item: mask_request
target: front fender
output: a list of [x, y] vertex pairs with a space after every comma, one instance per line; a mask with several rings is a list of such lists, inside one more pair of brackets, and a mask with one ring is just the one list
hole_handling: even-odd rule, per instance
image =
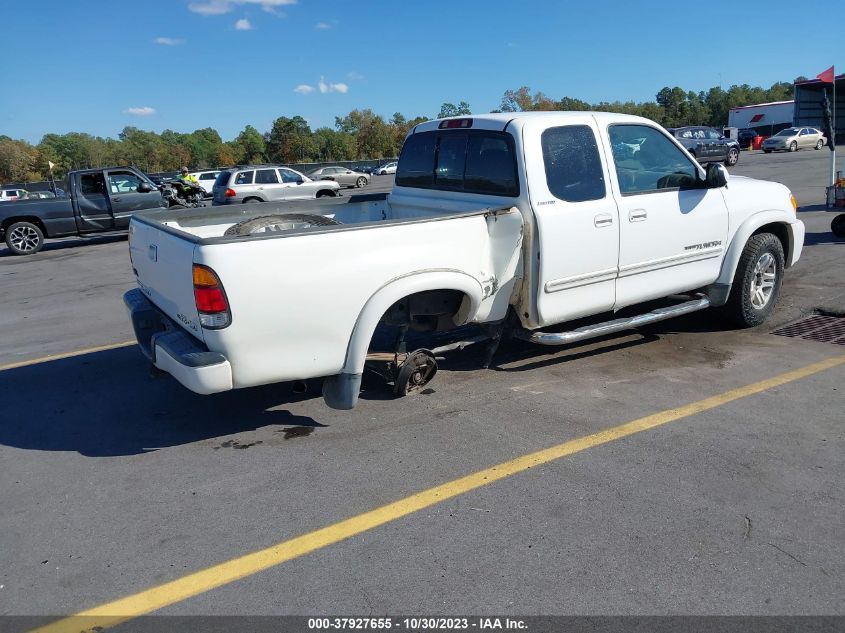
[[761, 227], [771, 224], [780, 224], [786, 227], [787, 243], [785, 247], [785, 259], [787, 268], [796, 262], [800, 254], [803, 244], [804, 228], [802, 222], [792, 219], [785, 215], [783, 211], [775, 210], [757, 212], [745, 220], [734, 234], [723, 261], [719, 277], [715, 283], [731, 285], [738, 263], [748, 239]]

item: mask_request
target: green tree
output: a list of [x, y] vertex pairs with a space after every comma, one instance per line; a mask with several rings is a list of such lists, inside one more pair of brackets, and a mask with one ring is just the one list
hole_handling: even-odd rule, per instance
[[7, 182], [22, 182], [39, 179], [41, 175], [39, 168], [40, 156], [37, 149], [25, 141], [21, 140], [14, 140], [7, 137], [0, 141], [0, 180]]
[[233, 149], [237, 162], [246, 164], [251, 163], [260, 163], [266, 161], [266, 147], [264, 138], [252, 125], [247, 125], [235, 140]]
[[443, 103], [439, 112], [436, 118], [442, 118], [458, 116], [466, 116], [472, 114], [470, 105], [466, 101], [462, 101], [456, 106], [451, 103]]
[[280, 117], [275, 120], [271, 129], [265, 137], [267, 155], [271, 161], [284, 163], [309, 162], [316, 156], [317, 150], [310, 127], [304, 118], [298, 115], [292, 118]]

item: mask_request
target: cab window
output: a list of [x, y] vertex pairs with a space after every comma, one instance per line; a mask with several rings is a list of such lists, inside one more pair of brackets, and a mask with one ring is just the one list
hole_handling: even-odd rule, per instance
[[108, 173], [109, 190], [111, 194], [117, 194], [137, 192], [138, 187], [142, 181], [140, 177], [133, 173], [126, 171], [112, 171]]
[[609, 126], [609, 136], [620, 190], [623, 195], [632, 195], [670, 189], [684, 189], [698, 187], [698, 169], [670, 139], [652, 126], [620, 124]]
[[594, 133], [588, 125], [575, 125], [551, 128], [544, 131], [541, 140], [547, 184], [551, 193], [556, 197], [567, 202], [579, 202], [605, 198], [606, 190], [602, 166]]

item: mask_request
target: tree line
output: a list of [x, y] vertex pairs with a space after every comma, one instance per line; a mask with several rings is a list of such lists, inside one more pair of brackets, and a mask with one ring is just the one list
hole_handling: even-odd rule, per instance
[[[387, 120], [369, 109], [356, 109], [341, 117], [336, 117], [334, 127], [321, 127], [313, 130], [302, 116], [278, 117], [264, 134], [249, 124], [232, 140], [224, 141], [216, 130], [210, 127], [183, 134], [169, 129], [159, 133], [128, 126], [115, 138], [94, 136], [86, 133], [47, 134], [35, 145], [0, 134], [0, 183], [43, 180], [48, 175], [48, 161], [55, 163], [54, 176], [61, 177], [69, 170], [114, 165], [135, 165], [149, 173], [176, 170], [183, 165], [198, 169], [210, 167], [261, 162], [295, 163], [363, 160], [397, 156], [406, 135], [413, 126], [431, 118], [421, 115], [410, 119], [398, 112]], [[510, 112], [540, 110], [585, 110], [618, 112], [643, 116], [667, 127], [687, 125], [709, 125], [717, 127], [727, 124], [728, 109], [738, 106], [793, 98], [793, 83], [779, 82], [766, 89], [745, 84], [724, 90], [720, 86], [699, 92], [666, 87], [658, 92], [653, 102], [605, 102], [593, 103], [570, 97], [555, 99], [526, 87], [506, 91], [496, 112]], [[435, 118], [469, 115], [473, 111], [466, 101], [444, 103]]]

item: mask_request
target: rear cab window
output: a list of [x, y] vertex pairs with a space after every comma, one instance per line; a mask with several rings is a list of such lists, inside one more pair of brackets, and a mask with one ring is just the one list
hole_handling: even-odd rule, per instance
[[517, 176], [516, 157], [512, 138], [508, 134], [485, 130], [440, 130], [414, 134], [407, 138], [403, 146], [398, 166], [395, 183], [400, 186], [514, 197], [519, 196], [519, 182]]
[[[547, 184], [550, 192], [556, 197], [567, 202], [580, 202], [603, 199], [607, 195], [602, 164], [594, 132], [588, 125], [571, 125], [546, 129], [542, 134], [541, 141]], [[624, 148], [632, 153], [629, 148]]]

